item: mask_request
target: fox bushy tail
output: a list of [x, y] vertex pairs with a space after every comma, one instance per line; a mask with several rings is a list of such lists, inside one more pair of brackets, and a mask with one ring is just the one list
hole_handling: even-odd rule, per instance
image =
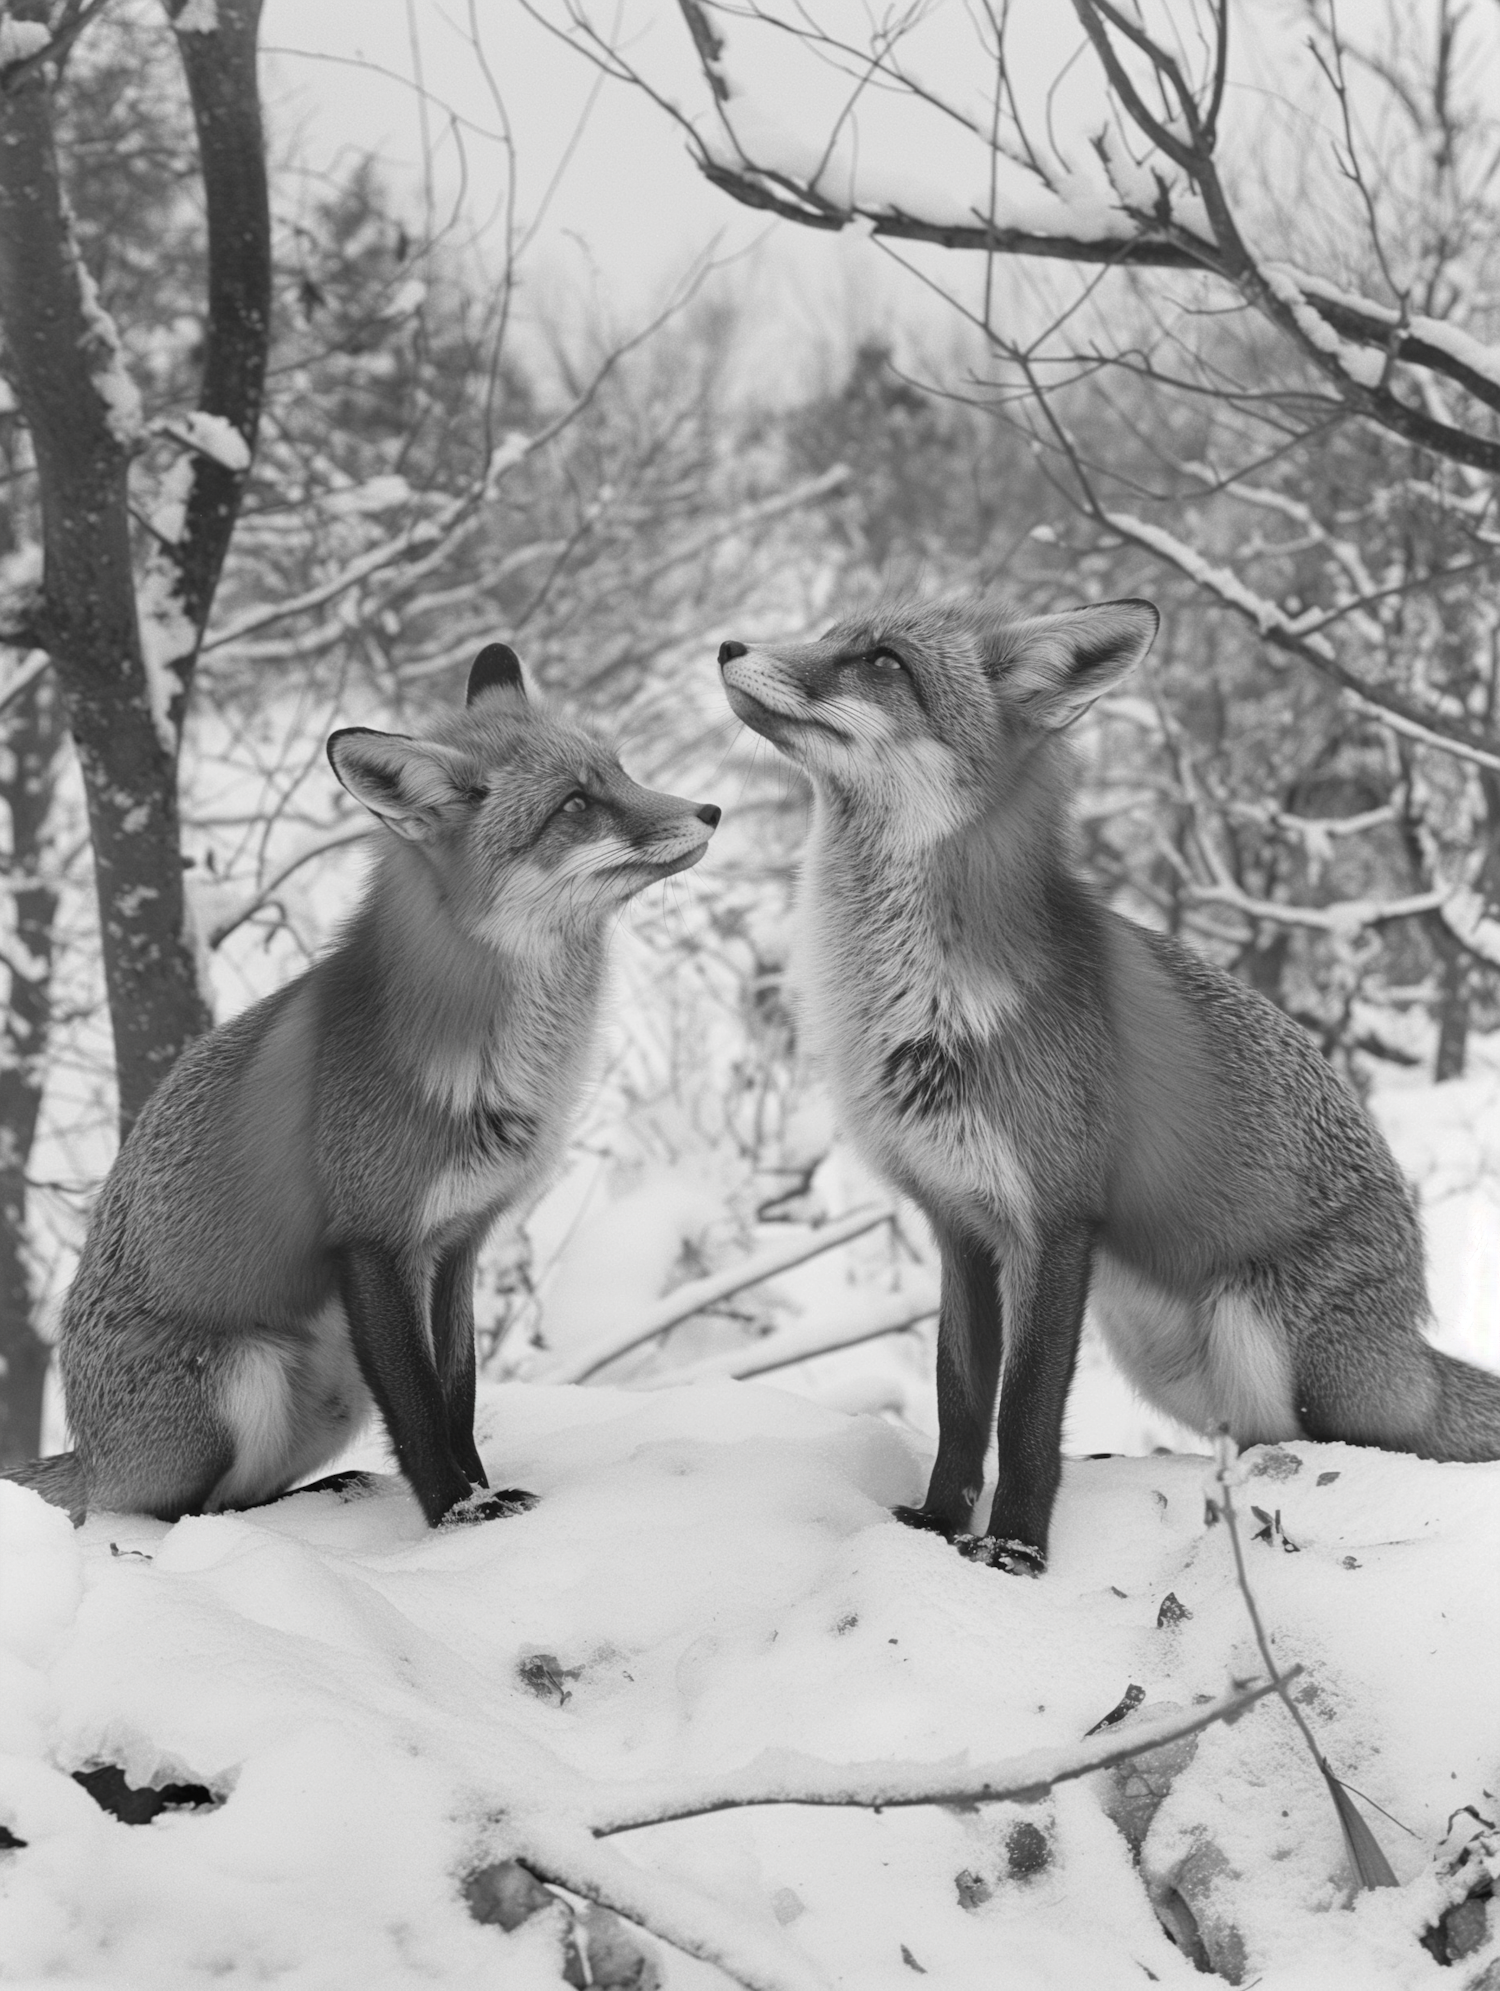
[[1431, 1443], [1424, 1449], [1434, 1458], [1462, 1461], [1482, 1461], [1500, 1459], [1500, 1376], [1431, 1347], [1429, 1352], [1439, 1384], [1439, 1408]]
[[0, 1477], [30, 1488], [50, 1503], [68, 1511], [75, 1524], [80, 1525], [84, 1517], [87, 1503], [83, 1473], [76, 1452], [68, 1452], [31, 1461], [7, 1470]]

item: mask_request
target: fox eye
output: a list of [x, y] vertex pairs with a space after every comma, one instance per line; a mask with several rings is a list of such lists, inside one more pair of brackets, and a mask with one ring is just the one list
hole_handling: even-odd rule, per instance
[[583, 813], [589, 806], [589, 798], [582, 790], [574, 790], [561, 805], [561, 812], [573, 814]]
[[865, 661], [879, 669], [904, 671], [906, 667], [904, 660], [893, 650], [885, 646], [879, 646], [867, 653]]

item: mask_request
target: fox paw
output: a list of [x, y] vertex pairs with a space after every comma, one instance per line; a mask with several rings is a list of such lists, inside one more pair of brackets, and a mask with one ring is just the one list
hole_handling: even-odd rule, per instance
[[467, 1498], [457, 1503], [444, 1514], [439, 1525], [443, 1527], [474, 1524], [513, 1517], [529, 1510], [537, 1504], [539, 1496], [521, 1489], [492, 1490], [481, 1487], [475, 1489]]
[[991, 1535], [964, 1534], [953, 1537], [954, 1545], [965, 1558], [1008, 1573], [1040, 1576], [1046, 1569], [1046, 1555], [1034, 1546], [1018, 1540], [1001, 1538]]
[[921, 1531], [936, 1533], [952, 1543], [956, 1534], [950, 1524], [923, 1509], [897, 1505], [891, 1511], [894, 1518], [903, 1525]]

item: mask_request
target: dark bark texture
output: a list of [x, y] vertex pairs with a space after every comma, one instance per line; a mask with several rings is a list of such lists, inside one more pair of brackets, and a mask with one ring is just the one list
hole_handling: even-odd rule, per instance
[[175, 758], [155, 726], [138, 630], [126, 491], [129, 439], [98, 385], [120, 363], [95, 312], [75, 248], [59, 182], [47, 72], [37, 68], [0, 91], [0, 304], [11, 383], [33, 441], [41, 501], [44, 563], [36, 639], [49, 650], [60, 680], [86, 787], [123, 1124], [128, 1125], [185, 1043], [209, 1022], [184, 931]]
[[[123, 1134], [187, 1042], [210, 1023], [185, 925], [177, 798], [177, 749], [196, 651], [237, 513], [246, 476], [207, 455], [196, 457], [182, 539], [166, 552], [190, 640], [181, 656], [161, 659], [166, 693], [154, 707], [139, 629], [127, 494], [132, 437], [111, 383], [124, 380], [118, 355], [77, 253], [60, 185], [48, 64], [30, 63], [0, 79], [0, 309], [9, 375], [35, 451], [42, 514], [43, 586], [31, 639], [48, 649], [59, 677], [86, 787]], [[220, 0], [216, 29], [177, 36], [199, 136], [209, 228], [209, 319], [202, 407], [233, 424], [253, 447], [264, 375], [270, 296], [270, 234], [255, 64], [259, 0]], [[15, 12], [45, 19], [35, 0]]]
[[[261, 409], [270, 327], [272, 264], [268, 190], [257, 76], [257, 36], [262, 0], [219, 0], [215, 33], [184, 32], [177, 37], [197, 130], [208, 223], [208, 324], [200, 408], [230, 421], [253, 451]], [[246, 477], [207, 457], [197, 459], [177, 561], [180, 592], [189, 621], [201, 637], [239, 509]], [[175, 21], [184, 0], [174, 0], [168, 10]]]
[[7, 713], [3, 733], [7, 756], [0, 788], [10, 818], [10, 859], [15, 925], [15, 957], [9, 961], [10, 990], [0, 1042], [0, 1362], [0, 1471], [35, 1456], [39, 1449], [43, 1387], [50, 1351], [33, 1329], [27, 1229], [27, 1169], [42, 1099], [50, 1028], [53, 927], [58, 895], [45, 872], [45, 840], [61, 721], [56, 687], [45, 677], [36, 681]]

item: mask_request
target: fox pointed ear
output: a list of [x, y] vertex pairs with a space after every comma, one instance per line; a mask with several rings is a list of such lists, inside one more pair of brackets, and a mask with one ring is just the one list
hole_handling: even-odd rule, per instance
[[508, 645], [493, 642], [481, 650], [472, 664], [468, 680], [465, 703], [470, 706], [482, 695], [493, 689], [505, 689], [525, 698], [525, 689], [519, 658]]
[[378, 819], [407, 841], [421, 841], [432, 837], [457, 809], [482, 797], [484, 789], [480, 771], [465, 755], [435, 744], [355, 726], [335, 732], [326, 744], [330, 763], [341, 784]]
[[1141, 599], [1120, 599], [1027, 619], [1006, 632], [1008, 659], [1003, 680], [1008, 693], [1035, 722], [1050, 729], [1062, 729], [1075, 721], [1102, 695], [1111, 689], [1150, 651], [1161, 621], [1155, 606]]

